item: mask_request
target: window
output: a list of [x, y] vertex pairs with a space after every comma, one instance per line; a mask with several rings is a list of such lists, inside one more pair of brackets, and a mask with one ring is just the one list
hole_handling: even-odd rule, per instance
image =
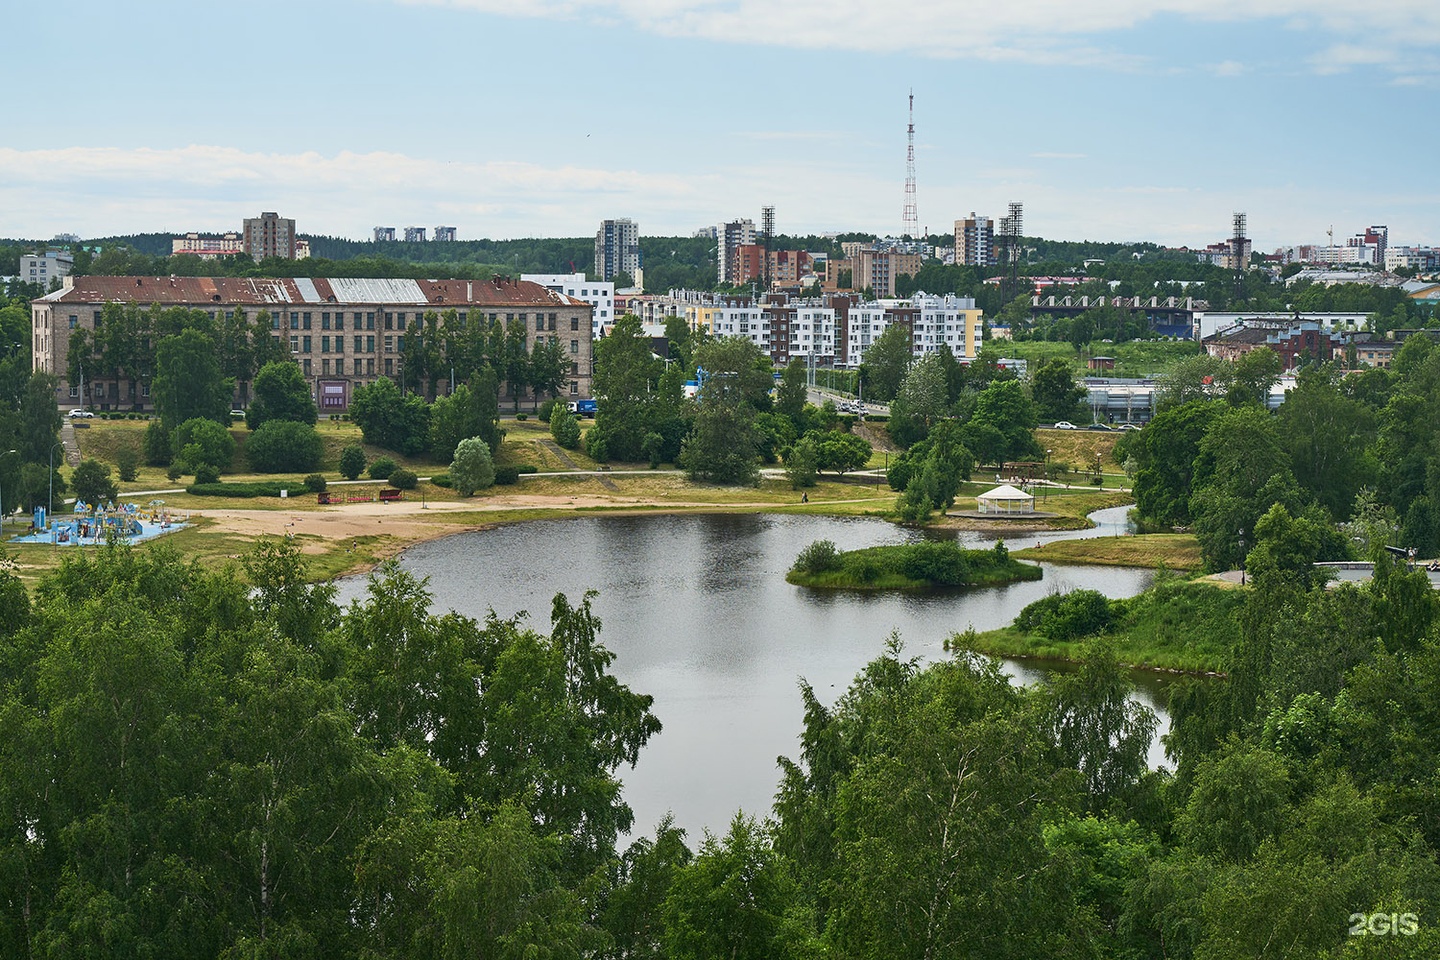
[[69, 395], [71, 399], [76, 399], [79, 395], [79, 389], [77, 385], [72, 385], [69, 389]]
[[570, 344], [570, 352], [574, 355], [579, 354], [579, 341], [571, 339]]
[[573, 331], [578, 331], [579, 327], [579, 319], [576, 317], [571, 317], [570, 328]]
[[299, 329], [299, 315], [296, 311], [289, 314], [290, 326], [291, 330]]
[[569, 385], [569, 393], [572, 395], [578, 395], [578, 383], [575, 381], [571, 381]]
[[[375, 330], [375, 314], [372, 312], [367, 312], [366, 317], [366, 330]], [[357, 312], [353, 317], [358, 325], [360, 315]]]
[[545, 320], [543, 315], [537, 314], [535, 323], [536, 323], [535, 329], [542, 332], [545, 328]]
[[373, 375], [375, 372], [375, 359], [372, 357], [366, 359], [366, 371], [367, 375]]
[[572, 376], [577, 376], [579, 372], [579, 366], [578, 362], [571, 362], [571, 372]]
[[98, 328], [100, 326], [102, 314], [100, 310], [92, 311], [92, 317], [93, 325]]
[[393, 343], [394, 339], [391, 335], [384, 337], [384, 348], [387, 353], [392, 352], [394, 347]]
[[311, 336], [305, 336], [302, 338], [303, 348], [303, 352], [309, 353], [312, 352], [312, 340]]
[[386, 358], [384, 362], [384, 371], [386, 375], [391, 375], [394, 371], [394, 362], [392, 358]]
[[272, 317], [271, 323], [271, 327], [274, 331], [280, 329], [280, 318], [277, 314], [276, 316]]
[[302, 327], [307, 330], [311, 329], [312, 319], [311, 311], [302, 313]]
[[321, 363], [322, 375], [329, 375], [331, 371], [331, 360], [328, 358], [324, 358]]
[[78, 322], [78, 317], [73, 315], [68, 318], [68, 327], [72, 330], [77, 328]]
[[290, 338], [290, 350], [293, 352], [298, 352], [299, 339], [298, 335], [292, 335]]
[[[330, 316], [328, 312], [322, 313], [321, 322], [321, 330], [329, 330], [331, 327]], [[340, 321], [343, 329], [343, 318], [341, 318]]]
[[321, 341], [321, 353], [329, 353], [331, 345], [331, 338], [328, 336], [322, 336]]
[[389, 330], [394, 330], [393, 321], [393, 314], [389, 312], [385, 312], [384, 317], [384, 329]]
[[353, 339], [354, 352], [358, 353], [362, 352], [362, 337], [357, 335]]
[[306, 376], [311, 375], [312, 369], [312, 360], [306, 357], [303, 361], [303, 371]]
[[374, 354], [375, 350], [375, 337], [372, 335], [366, 337], [366, 343], [365, 352]]

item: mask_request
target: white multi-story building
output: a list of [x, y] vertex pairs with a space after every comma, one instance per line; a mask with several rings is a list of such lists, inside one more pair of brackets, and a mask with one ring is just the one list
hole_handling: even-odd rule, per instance
[[953, 262], [958, 265], [983, 266], [992, 266], [996, 263], [994, 239], [994, 224], [990, 217], [980, 216], [972, 212], [969, 217], [954, 222], [954, 241]]
[[565, 274], [523, 274], [520, 280], [536, 283], [554, 292], [590, 303], [594, 308], [592, 316], [592, 337], [598, 339], [606, 334], [615, 321], [615, 287], [612, 281], [588, 281], [584, 273]]
[[69, 275], [73, 267], [73, 257], [68, 252], [48, 250], [43, 253], [21, 255], [18, 279], [24, 282], [40, 284], [41, 288], [48, 291], [51, 283]]
[[855, 367], [863, 362], [865, 351], [893, 324], [903, 324], [909, 329], [913, 356], [918, 358], [928, 353], [939, 352], [944, 344], [958, 360], [974, 360], [982, 344], [982, 311], [976, 307], [974, 299], [918, 292], [909, 299], [882, 299], [858, 303], [850, 308], [847, 327], [848, 340], [844, 366]]
[[1410, 268], [1422, 271], [1434, 271], [1440, 264], [1440, 250], [1431, 247], [1397, 246], [1386, 248], [1384, 266], [1386, 270], [1391, 271], [1402, 268]]

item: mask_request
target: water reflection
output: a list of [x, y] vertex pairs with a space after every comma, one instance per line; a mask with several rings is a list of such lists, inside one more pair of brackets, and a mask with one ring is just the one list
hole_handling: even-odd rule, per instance
[[[917, 540], [918, 534], [875, 519], [750, 515], [591, 517], [525, 523], [419, 545], [403, 554], [405, 567], [429, 578], [436, 606], [480, 619], [491, 609], [504, 617], [527, 610], [541, 627], [547, 625], [550, 600], [559, 591], [576, 600], [588, 588], [599, 591], [594, 607], [604, 623], [602, 641], [617, 654], [615, 673], [636, 690], [651, 694], [665, 730], [648, 745], [635, 769], [624, 771], [627, 798], [637, 813], [637, 832], [648, 832], [668, 809], [696, 837], [702, 826], [721, 831], [737, 808], [766, 814], [778, 780], [776, 756], [796, 756], [803, 715], [796, 683], [804, 676], [825, 702], [833, 702], [865, 664], [879, 654], [890, 631], [898, 630], [910, 655], [929, 660], [944, 657], [944, 637], [972, 625], [980, 631], [1008, 624], [1022, 606], [1055, 590], [1096, 589], [1111, 597], [1132, 596], [1149, 585], [1149, 570], [1045, 566], [1044, 580], [998, 588], [933, 594], [861, 596], [804, 590], [784, 582], [784, 573], [800, 549], [817, 539], [830, 539], [843, 549]], [[1006, 538], [1015, 548], [1052, 539], [1122, 533], [1125, 509], [1101, 512], [1101, 530]], [[1021, 683], [1037, 682], [1045, 672], [1035, 663], [1007, 662], [1007, 671]], [[963, 533], [959, 539], [978, 548], [993, 542], [980, 534]], [[342, 599], [360, 592], [362, 580], [344, 583]], [[1140, 698], [1157, 707], [1153, 685]]]

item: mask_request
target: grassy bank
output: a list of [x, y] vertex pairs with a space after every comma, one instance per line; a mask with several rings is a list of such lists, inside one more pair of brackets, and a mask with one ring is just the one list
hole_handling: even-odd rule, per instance
[[[1159, 670], [1218, 674], [1225, 670], [1228, 653], [1239, 636], [1234, 615], [1245, 598], [1240, 591], [1221, 590], [1205, 581], [1187, 581], [1165, 576], [1154, 587], [1130, 599], [1107, 601], [1103, 612], [1096, 608], [1093, 597], [1077, 597], [1094, 591], [1078, 591], [1065, 596], [1076, 599], [1067, 612], [1059, 595], [1028, 606], [1011, 626], [984, 632], [969, 631], [951, 637], [948, 644], [996, 656], [1078, 660], [1086, 638], [1100, 631], [1113, 638], [1116, 655], [1126, 665]], [[1088, 629], [1095, 621], [1077, 626], [1076, 610], [1088, 606], [1090, 615], [1105, 621], [1100, 629]]]
[[1058, 541], [1017, 551], [1015, 556], [1028, 560], [1080, 565], [1147, 567], [1166, 567], [1173, 570], [1194, 572], [1202, 569], [1203, 563], [1197, 539], [1191, 534], [1148, 534], [1130, 536]]
[[915, 590], [995, 585], [1042, 578], [1040, 568], [1013, 559], [1001, 543], [991, 550], [965, 550], [952, 541], [880, 546], [848, 551], [837, 550], [832, 542], [821, 540], [812, 544], [803, 551], [787, 575], [787, 581], [797, 585], [821, 589], [872, 591]]

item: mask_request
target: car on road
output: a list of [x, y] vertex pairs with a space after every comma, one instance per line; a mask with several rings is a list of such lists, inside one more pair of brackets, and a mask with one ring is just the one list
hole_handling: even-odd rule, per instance
[[1107, 424], [1100, 422], [1094, 422], [1085, 429], [1100, 431], [1112, 431], [1114, 428]]
[[1065, 430], [1075, 430], [1080, 428], [1068, 421], [1059, 421], [1054, 424], [1054, 429]]
[[246, 419], [247, 414], [245, 410], [241, 409], [232, 409], [229, 415], [232, 420], [241, 420]]
[[69, 411], [67, 416], [73, 419], [90, 419], [95, 417], [94, 413], [88, 410], [77, 408]]
[[1140, 425], [1129, 423], [1121, 424], [1118, 429], [1122, 431], [1138, 431], [1141, 429]]

